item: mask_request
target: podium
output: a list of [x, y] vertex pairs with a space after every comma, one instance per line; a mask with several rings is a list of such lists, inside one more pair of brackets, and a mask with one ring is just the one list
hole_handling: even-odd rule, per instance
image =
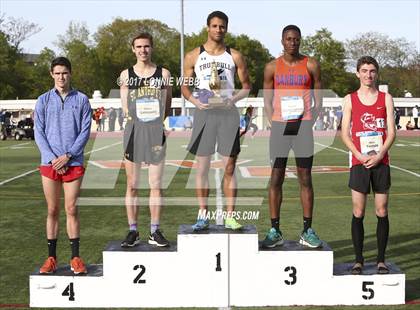
[[232, 231], [216, 225], [210, 225], [209, 230], [198, 232], [193, 232], [190, 225], [181, 225], [178, 231], [177, 242], [166, 248], [152, 246], [143, 241], [137, 247], [126, 249], [120, 247], [120, 241], [113, 241], [108, 244], [103, 252], [103, 265], [88, 265], [88, 275], [74, 276], [68, 266], [60, 267], [54, 275], [40, 275], [36, 272], [30, 276], [30, 307], [215, 307], [248, 306], [315, 305], [378, 305], [405, 304], [405, 276], [393, 263], [387, 263], [390, 267], [390, 273], [386, 275], [378, 275], [374, 264], [366, 264], [362, 275], [350, 275], [351, 264], [333, 264], [333, 251], [325, 242], [322, 248], [314, 249], [307, 248], [294, 241], [286, 240], [284, 245], [273, 249], [261, 249], [255, 225], [247, 225], [240, 231]]

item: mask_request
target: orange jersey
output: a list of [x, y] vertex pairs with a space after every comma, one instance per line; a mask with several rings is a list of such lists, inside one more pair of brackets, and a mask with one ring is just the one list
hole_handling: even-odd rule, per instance
[[274, 77], [274, 84], [273, 113], [272, 120], [282, 122], [291, 122], [299, 120], [312, 120], [311, 107], [311, 97], [312, 79], [307, 69], [308, 56], [306, 56], [293, 66], [286, 64], [282, 56], [276, 59], [276, 67]]

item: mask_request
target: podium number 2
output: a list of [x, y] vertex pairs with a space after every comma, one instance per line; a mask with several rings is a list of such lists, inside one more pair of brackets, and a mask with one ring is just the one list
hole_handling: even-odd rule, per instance
[[289, 277], [293, 280], [285, 280], [284, 282], [288, 285], [292, 285], [296, 284], [297, 280], [297, 276], [296, 275], [297, 271], [295, 267], [293, 266], [289, 266], [284, 269], [285, 272], [290, 272], [289, 275]]
[[135, 265], [133, 268], [133, 270], [141, 269], [139, 273], [135, 278], [133, 281], [133, 283], [139, 284], [143, 284], [146, 283], [146, 280], [141, 278], [145, 272], [146, 270], [146, 269], [144, 265]]
[[374, 298], [374, 290], [372, 288], [368, 288], [369, 285], [374, 285], [374, 282], [372, 281], [365, 281], [363, 282], [362, 283], [362, 290], [363, 292], [367, 292], [370, 294], [368, 295], [362, 295], [362, 298], [366, 300], [369, 300]]
[[218, 271], [222, 271], [221, 264], [221, 253], [219, 252], [216, 256], [216, 269], [214, 270]]
[[66, 287], [62, 293], [62, 296], [69, 296], [69, 301], [73, 301], [75, 300], [74, 295], [75, 297], [74, 291], [73, 282], [69, 282], [71, 283]]

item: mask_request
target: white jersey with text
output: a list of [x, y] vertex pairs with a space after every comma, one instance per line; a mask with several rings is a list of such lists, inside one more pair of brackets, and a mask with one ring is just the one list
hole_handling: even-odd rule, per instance
[[211, 73], [211, 66], [214, 60], [216, 65], [218, 72], [219, 77], [221, 81], [221, 92], [224, 96], [231, 97], [235, 87], [234, 84], [234, 79], [236, 70], [236, 66], [235, 64], [229, 47], [227, 47], [224, 53], [220, 55], [215, 56], [208, 53], [204, 48], [204, 46], [200, 46], [200, 53], [198, 57], [195, 65], [194, 70], [196, 77], [199, 81], [197, 88], [210, 90], [209, 84]]

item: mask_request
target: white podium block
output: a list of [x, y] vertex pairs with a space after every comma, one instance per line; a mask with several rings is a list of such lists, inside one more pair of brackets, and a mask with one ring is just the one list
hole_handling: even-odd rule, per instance
[[375, 263], [369, 263], [364, 266], [362, 275], [351, 275], [350, 270], [353, 264], [338, 264], [334, 265], [334, 274], [332, 284], [329, 289], [329, 293], [331, 304], [352, 305], [388, 305], [405, 304], [405, 276], [395, 264], [391, 263], [386, 263], [390, 270], [390, 274], [381, 275], [377, 274]]
[[333, 264], [333, 250], [324, 242], [322, 248], [312, 249], [300, 245], [295, 241], [285, 241], [284, 245], [271, 249], [260, 249], [256, 227], [249, 224], [239, 231], [228, 230], [222, 226], [210, 225], [209, 229], [201, 232], [193, 232], [190, 225], [180, 225], [176, 244], [172, 242], [170, 247], [160, 247], [152, 246], [143, 241], [138, 246], [126, 249], [120, 246], [121, 241], [111, 241], [103, 252], [103, 265], [88, 265], [88, 275], [73, 276], [69, 266], [60, 267], [54, 275], [44, 275], [34, 274], [30, 275], [30, 307], [151, 307], [204, 307], [314, 305], [380, 305], [405, 304], [405, 276], [394, 264], [388, 263], [391, 272], [386, 275], [377, 275], [375, 264], [366, 264], [361, 275], [355, 276], [350, 273], [351, 264]]
[[87, 267], [89, 274], [74, 276], [69, 266], [60, 267], [54, 275], [41, 275], [33, 273], [30, 277], [30, 307], [106, 307], [108, 303], [107, 296], [107, 286], [102, 276], [102, 265], [91, 265]]
[[232, 306], [271, 306], [294, 305], [324, 305], [324, 284], [331, 282], [333, 267], [333, 253], [330, 247], [324, 243], [321, 249], [311, 249], [300, 245], [296, 242], [286, 240], [282, 246], [267, 250], [258, 250], [257, 235], [231, 235], [230, 242], [230, 277], [231, 291], [230, 302]]
[[[108, 307], [160, 307], [180, 306], [186, 302], [181, 295], [177, 293], [177, 283], [181, 275], [180, 267], [175, 244], [168, 247], [157, 247], [149, 245], [143, 241], [135, 247], [131, 248], [122, 248], [120, 245], [121, 241], [111, 241], [103, 252], [104, 275], [104, 279], [112, 289], [109, 293], [110, 300]], [[164, 293], [165, 298], [161, 298], [157, 299], [157, 292]]]

